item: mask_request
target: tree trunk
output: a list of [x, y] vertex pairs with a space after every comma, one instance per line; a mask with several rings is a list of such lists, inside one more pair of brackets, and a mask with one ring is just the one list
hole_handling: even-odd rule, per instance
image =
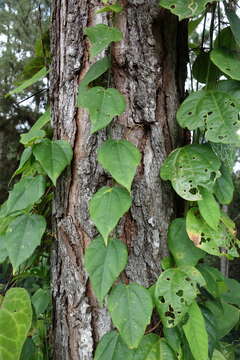
[[[125, 281], [134, 281], [148, 287], [156, 280], [160, 272], [160, 259], [167, 254], [166, 234], [169, 223], [176, 213], [176, 205], [174, 196], [168, 184], [159, 179], [159, 169], [167, 154], [182, 141], [175, 119], [176, 110], [183, 95], [186, 57], [186, 22], [178, 23], [177, 18], [159, 7], [154, 0], [123, 0], [124, 11], [113, 18], [106, 14], [96, 15], [96, 11], [100, 5], [100, 1], [74, 0], [53, 0], [53, 23], [52, 34], [53, 56], [52, 87], [53, 125], [56, 138], [68, 140], [73, 145], [74, 157], [71, 169], [65, 172], [57, 186], [54, 205], [54, 219], [56, 234], [56, 240], [52, 260], [52, 270], [54, 313], [54, 358], [58, 360], [92, 360], [95, 347], [102, 335], [111, 329], [111, 322], [106, 308], [100, 308], [90, 286], [89, 280], [84, 268], [83, 257], [86, 246], [98, 233], [89, 218], [88, 203], [93, 194], [102, 186], [111, 184], [110, 176], [97, 164], [96, 152], [101, 143], [111, 134], [111, 138], [125, 138], [137, 145], [142, 154], [142, 162], [138, 169], [132, 189], [133, 202], [130, 211], [121, 219], [115, 234], [127, 244], [129, 251], [129, 262], [123, 277]], [[83, 33], [84, 28], [98, 23], [113, 24], [123, 32], [124, 40], [111, 46], [112, 61], [111, 86], [117, 88], [125, 95], [127, 102], [127, 109], [125, 113], [114, 120], [107, 129], [90, 136], [90, 122], [86, 111], [75, 107], [78, 85], [89, 67], [89, 44]]]

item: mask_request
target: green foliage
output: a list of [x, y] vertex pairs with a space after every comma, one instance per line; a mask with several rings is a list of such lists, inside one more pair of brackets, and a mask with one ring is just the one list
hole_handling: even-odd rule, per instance
[[146, 327], [150, 322], [153, 308], [151, 297], [145, 288], [135, 283], [132, 283], [128, 285], [118, 284], [111, 292], [108, 299], [108, 308], [110, 312], [113, 323], [119, 331], [121, 336], [130, 349], [137, 348], [144, 334]]
[[31, 299], [35, 312], [37, 317], [42, 314], [46, 311], [50, 303], [50, 295], [48, 290], [46, 290], [39, 288], [33, 295]]
[[167, 344], [166, 340], [154, 334], [150, 334], [145, 336], [144, 337], [135, 353], [134, 360], [149, 360], [147, 359], [156, 360], [177, 360], [176, 356], [175, 356], [173, 351], [169, 345]]
[[26, 338], [31, 325], [32, 319], [32, 311], [30, 298], [26, 290], [22, 288], [11, 288], [6, 294], [0, 308], [0, 360], [19, 360], [21, 352], [22, 347]]
[[123, 10], [122, 6], [116, 3], [116, 4], [106, 6], [97, 11], [96, 13], [100, 13], [109, 12], [119, 13]]
[[201, 192], [202, 200], [198, 200], [198, 207], [201, 215], [208, 225], [215, 230], [217, 229], [219, 224], [220, 218], [220, 209], [219, 205], [212, 194], [207, 190], [203, 188], [202, 187]]
[[126, 359], [129, 360], [133, 360], [134, 355], [134, 351], [129, 349], [128, 348], [121, 338], [119, 334], [115, 331], [111, 331], [102, 337], [102, 338], [98, 345], [95, 353], [94, 360], [122, 360]]
[[228, 168], [226, 166], [222, 165], [221, 170], [220, 168], [221, 176], [216, 181], [214, 187], [214, 193], [216, 197], [220, 204], [229, 204], [231, 203], [233, 198], [234, 188], [232, 177], [232, 175]]
[[184, 0], [186, 1], [178, 0], [160, 0], [160, 6], [164, 7], [170, 10], [173, 14], [178, 15], [180, 21], [181, 19], [187, 18], [196, 16], [200, 14], [204, 11], [206, 6], [209, 2], [209, 0]]

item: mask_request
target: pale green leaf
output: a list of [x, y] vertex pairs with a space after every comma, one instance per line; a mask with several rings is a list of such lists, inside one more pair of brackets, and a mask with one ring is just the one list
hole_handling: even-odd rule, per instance
[[176, 356], [175, 356], [173, 351], [169, 345], [167, 344], [166, 340], [154, 334], [150, 334], [145, 336], [144, 336], [139, 346], [136, 351], [136, 353], [134, 357], [134, 360], [177, 360]]
[[107, 246], [105, 245], [104, 241], [100, 236], [91, 242], [86, 251], [85, 258], [85, 265], [86, 269], [89, 274], [92, 285], [96, 296], [101, 303], [111, 287], [119, 275], [124, 269], [127, 263], [127, 258], [128, 258], [126, 245], [121, 241], [117, 239], [109, 239]]
[[228, 144], [216, 143], [212, 143], [214, 142], [210, 143], [211, 147], [214, 152], [222, 162], [226, 168], [227, 168], [232, 172], [236, 159], [236, 150], [237, 150], [236, 146]]
[[221, 352], [215, 349], [213, 355], [212, 360], [227, 360]]
[[62, 172], [71, 162], [73, 154], [72, 149], [69, 143], [63, 140], [52, 140], [44, 139], [41, 143], [37, 144], [33, 147], [33, 153], [35, 157], [40, 163], [42, 167], [46, 172], [52, 181], [54, 185], [56, 185], [56, 181], [59, 176]]
[[160, 175], [163, 180], [171, 180], [173, 188], [178, 194], [185, 199], [194, 201], [203, 199], [202, 198], [199, 187], [204, 187], [211, 190], [216, 179], [220, 174], [218, 170], [221, 164], [217, 157], [208, 145], [188, 145], [182, 148], [178, 148], [172, 152], [170, 154], [164, 162], [160, 171]]
[[37, 317], [45, 312], [51, 300], [49, 291], [39, 288], [33, 295], [31, 299]]
[[109, 12], [120, 13], [123, 9], [123, 8], [120, 4], [116, 3], [116, 4], [106, 6], [102, 8], [96, 12], [97, 14], [100, 13]]
[[200, 14], [205, 10], [206, 6], [209, 2], [209, 0], [184, 0], [186, 1], [180, 0], [160, 0], [160, 6], [164, 7], [168, 9], [174, 14], [178, 16], [180, 20], [196, 16]]
[[202, 99], [206, 96], [206, 91], [202, 90], [200, 91], [194, 92], [189, 95], [183, 102], [179, 108], [177, 112], [177, 120], [180, 126], [184, 128], [186, 127], [190, 130], [194, 130], [198, 128], [204, 127], [205, 124], [204, 119], [199, 116], [199, 104]]
[[117, 42], [121, 40], [122, 40], [123, 36], [121, 32], [121, 31], [114, 27], [110, 27], [104, 24], [98, 24], [98, 25], [86, 28], [85, 27], [84, 33], [88, 36], [90, 40], [92, 45], [90, 51], [92, 57], [93, 57], [97, 55], [103, 51], [112, 42]]
[[4, 235], [0, 235], [0, 264], [4, 262], [8, 255], [8, 253], [6, 247], [6, 236]]
[[134, 357], [135, 351], [133, 350], [128, 349], [128, 348], [121, 338], [117, 331], [111, 331], [102, 337], [102, 338], [98, 344], [97, 347], [94, 358], [94, 360], [135, 360]]
[[12, 177], [12, 178], [16, 176], [16, 175], [21, 173], [25, 170], [30, 159], [32, 154], [32, 149], [33, 148], [29, 147], [25, 149], [24, 150], [21, 156], [19, 165], [15, 172], [14, 173]]
[[86, 91], [86, 87], [93, 81], [97, 79], [104, 73], [109, 69], [110, 65], [110, 61], [109, 57], [104, 57], [92, 65], [91, 66], [86, 74], [80, 84], [79, 89], [78, 98], [79, 96], [78, 102], [80, 105], [81, 101], [80, 99], [81, 95], [81, 91]]
[[35, 177], [26, 177], [22, 178], [19, 182], [15, 184], [12, 191], [10, 191], [8, 200], [7, 201], [6, 215], [19, 211], [31, 206], [35, 203], [41, 198], [45, 191], [46, 185], [46, 180], [44, 176], [39, 175]]
[[91, 130], [91, 134], [101, 129], [106, 127], [112, 120], [115, 116], [120, 115], [125, 111], [126, 104], [124, 96], [116, 89], [112, 88], [104, 89], [106, 88], [96, 86], [88, 90], [83, 92], [78, 98], [78, 106], [81, 107], [87, 108], [89, 112], [92, 125]]
[[126, 140], [106, 140], [100, 148], [98, 154], [98, 160], [103, 167], [105, 169], [110, 172], [112, 176], [117, 182], [125, 187], [130, 191], [132, 182], [136, 172], [137, 167], [139, 164], [141, 159], [141, 155], [138, 149], [130, 142]]
[[223, 165], [222, 166], [220, 170], [221, 172], [221, 177], [219, 177], [216, 181], [214, 185], [214, 193], [221, 204], [229, 204], [233, 201], [234, 186], [232, 178], [232, 175], [228, 168]]
[[111, 292], [108, 299], [108, 308], [110, 312], [113, 323], [119, 331], [121, 336], [130, 349], [137, 348], [144, 334], [146, 327], [150, 322], [153, 308], [152, 300], [148, 291], [143, 287], [134, 283], [128, 285], [118, 284]]
[[213, 49], [211, 52], [211, 56], [210, 56], [212, 61], [221, 71], [229, 76], [233, 79], [238, 80], [240, 80], [239, 68], [240, 60], [240, 56], [238, 52], [233, 52], [223, 48], [216, 48], [218, 49]]
[[40, 117], [34, 124], [30, 130], [26, 133], [21, 135], [20, 138], [20, 142], [24, 145], [28, 145], [33, 143], [37, 140], [41, 139], [42, 138], [46, 135], [45, 131], [41, 130], [50, 120], [51, 115], [50, 110], [49, 108], [44, 114], [40, 116]]
[[32, 311], [30, 298], [26, 290], [22, 288], [11, 288], [6, 294], [0, 308], [0, 360], [19, 360], [22, 348], [31, 326], [32, 318]]
[[[234, 227], [228, 227], [225, 223], [225, 217], [224, 213], [221, 213], [221, 220], [217, 229], [218, 230], [213, 230], [204, 220], [201, 216], [197, 208], [192, 208], [187, 212], [186, 223], [186, 229], [189, 237], [194, 243], [197, 247], [203, 250], [212, 255], [220, 256], [224, 256], [229, 255], [232, 257], [238, 257], [238, 248], [240, 244], [239, 240], [236, 237], [236, 232]], [[222, 252], [222, 248], [224, 248], [226, 252]]]
[[12, 94], [17, 94], [22, 92], [27, 88], [31, 86], [37, 82], [41, 80], [47, 75], [49, 71], [45, 68], [47, 67], [44, 67], [36, 73], [32, 78], [28, 79], [25, 81], [19, 86], [8, 93], [7, 96], [14, 95]]
[[189, 317], [187, 323], [183, 327], [184, 332], [189, 344], [190, 348], [195, 360], [208, 360], [208, 336], [205, 325], [205, 322], [201, 312], [196, 302], [193, 302], [190, 307], [188, 311]]
[[189, 307], [196, 297], [198, 293], [198, 284], [204, 287], [205, 282], [202, 276], [198, 270], [191, 266], [181, 266], [181, 267], [169, 269], [163, 272], [160, 276], [156, 284], [155, 295], [155, 303], [160, 316], [164, 326], [169, 327], [173, 327], [177, 325], [182, 319], [188, 310]]
[[51, 112], [49, 108], [38, 118], [38, 119], [34, 124], [32, 127], [29, 132], [42, 129], [49, 121], [50, 123], [51, 116]]
[[9, 224], [8, 230], [6, 234], [6, 245], [9, 258], [13, 266], [14, 272], [18, 266], [22, 264], [26, 259], [30, 257], [37, 246], [40, 245], [42, 236], [46, 228], [46, 222], [44, 217], [39, 215], [26, 214], [18, 217]]
[[90, 201], [90, 205], [89, 209], [91, 218], [101, 235], [102, 235], [105, 242], [107, 245], [108, 236], [117, 224], [120, 219], [129, 209], [131, 205], [131, 198], [127, 190], [119, 187], [102, 187], [92, 198]]
[[210, 227], [216, 230], [219, 224], [220, 218], [220, 209], [219, 205], [216, 201], [212, 193], [211, 193], [207, 190], [203, 188], [201, 190], [202, 200], [198, 200], [198, 205], [200, 213], [203, 218]]
[[201, 258], [205, 257], [205, 253], [201, 250], [195, 247], [191, 240], [189, 238], [186, 231], [186, 220], [183, 218], [178, 218], [173, 221], [170, 225], [168, 231], [168, 237], [167, 241], [169, 249], [174, 258], [175, 262], [177, 266], [188, 265], [195, 266]]

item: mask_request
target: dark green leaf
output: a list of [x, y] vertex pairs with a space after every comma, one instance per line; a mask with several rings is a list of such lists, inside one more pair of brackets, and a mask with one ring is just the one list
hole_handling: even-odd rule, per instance
[[213, 195], [207, 190], [203, 188], [201, 190], [202, 200], [199, 200], [198, 203], [199, 210], [201, 215], [208, 225], [215, 230], [217, 229], [219, 224], [220, 218], [220, 208]]
[[228, 49], [219, 48], [217, 49], [213, 49], [211, 52], [211, 59], [214, 64], [224, 73], [231, 77], [231, 78], [236, 80], [240, 80], [239, 67], [240, 61], [240, 57], [238, 53], [239, 52], [233, 52], [228, 50]]
[[200, 271], [206, 282], [206, 288], [211, 295], [215, 297], [219, 297], [227, 291], [227, 286], [225, 283], [224, 277], [221, 273], [221, 272], [216, 269], [205, 264], [199, 264], [197, 268]]
[[197, 28], [199, 24], [200, 24], [204, 17], [204, 14], [202, 15], [198, 18], [194, 20], [189, 21], [188, 24], [188, 35], [190, 36]]
[[213, 315], [210, 310], [205, 307], [201, 307], [201, 311], [204, 318], [206, 328], [208, 335], [208, 343], [209, 357], [211, 360], [213, 353], [218, 341], [217, 334], [215, 319]]
[[127, 263], [127, 249], [125, 244], [121, 241], [117, 239], [110, 239], [106, 247], [104, 241], [100, 236], [91, 242], [86, 251], [85, 258], [85, 267], [89, 274], [90, 278], [95, 294], [101, 303], [111, 287], [119, 275], [124, 269]]
[[210, 58], [209, 53], [202, 53], [197, 56], [197, 57], [194, 63], [193, 64], [192, 69], [193, 77], [198, 81], [201, 83], [208, 84], [206, 83], [211, 84], [211, 83], [215, 84], [218, 79], [221, 75], [221, 71], [213, 64]]
[[0, 264], [4, 262], [8, 255], [8, 253], [6, 247], [6, 236], [4, 235], [0, 235]]
[[165, 360], [177, 360], [177, 359], [174, 354], [174, 353], [167, 343], [166, 340], [154, 334], [150, 334], [145, 336], [144, 336], [138, 348], [134, 357], [134, 360], [160, 360], [158, 359]]
[[130, 191], [132, 182], [136, 172], [137, 167], [139, 164], [141, 159], [141, 155], [138, 149], [130, 142], [126, 140], [106, 140], [100, 148], [98, 154], [98, 160], [103, 167], [105, 169], [110, 172], [112, 176], [117, 182], [125, 187]]
[[163, 327], [163, 333], [165, 338], [167, 342], [171, 347], [174, 351], [177, 356], [177, 359], [181, 358], [182, 354], [181, 343], [181, 334], [179, 329], [176, 325], [176, 327], [172, 328]]
[[133, 349], [138, 347], [143, 336], [147, 325], [150, 323], [153, 307], [151, 296], [145, 288], [135, 283], [132, 283], [128, 285], [119, 284], [112, 291], [108, 299], [108, 306], [112, 319], [113, 323], [118, 329], [121, 336], [130, 349]]
[[134, 350], [130, 350], [125, 344], [121, 338], [117, 331], [112, 331], [103, 336], [98, 345], [95, 353], [94, 360], [133, 360], [133, 359], [135, 352]]
[[237, 280], [229, 278], [225, 278], [225, 283], [228, 288], [226, 292], [221, 296], [224, 301], [228, 303], [236, 305], [240, 307], [240, 284]]
[[131, 205], [131, 198], [127, 190], [119, 187], [102, 187], [92, 198], [90, 201], [90, 205], [89, 209], [91, 218], [101, 235], [102, 235], [105, 242], [107, 244], [109, 234], [114, 228], [117, 224], [120, 218], [127, 212]]
[[90, 67], [87, 73], [84, 77], [80, 84], [78, 96], [79, 96], [79, 98], [78, 102], [81, 103], [80, 96], [81, 98], [81, 91], [86, 91], [86, 87], [93, 81], [97, 79], [104, 73], [109, 69], [110, 65], [110, 61], [109, 57], [105, 57], [99, 60]]
[[222, 175], [222, 176], [217, 179], [214, 186], [214, 193], [221, 204], [229, 204], [232, 202], [234, 190], [234, 186], [232, 178], [232, 175], [228, 168], [223, 165], [222, 166], [220, 170]]
[[47, 308], [50, 303], [50, 295], [48, 290], [46, 290], [39, 288], [33, 295], [31, 299], [36, 313], [37, 317], [45, 312]]

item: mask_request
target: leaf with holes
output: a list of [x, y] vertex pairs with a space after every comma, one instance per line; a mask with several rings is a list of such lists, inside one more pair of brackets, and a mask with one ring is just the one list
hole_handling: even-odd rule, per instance
[[238, 101], [227, 93], [219, 91], [206, 90], [202, 90], [190, 95], [182, 104], [177, 114], [177, 119], [181, 127], [187, 127], [190, 131], [198, 128], [205, 127], [206, 131], [205, 136], [207, 140], [214, 142], [227, 144], [240, 145], [240, 122], [238, 114], [239, 114], [239, 105]]
[[141, 159], [141, 155], [138, 149], [130, 142], [126, 140], [106, 140], [100, 148], [98, 154], [98, 160], [104, 169], [108, 170], [112, 176], [117, 182], [125, 187], [130, 191], [132, 182], [136, 172], [137, 167], [139, 164]]
[[46, 180], [44, 176], [39, 175], [35, 177], [26, 177], [22, 178], [19, 182], [15, 184], [12, 191], [10, 191], [8, 200], [7, 201], [6, 215], [8, 215], [26, 208], [33, 205], [35, 203], [42, 197], [45, 191], [46, 185]]
[[[228, 255], [231, 257], [238, 257], [238, 249], [240, 242], [236, 237], [235, 229], [225, 224], [225, 217], [224, 213], [221, 213], [221, 220], [217, 229], [218, 230], [213, 230], [204, 220], [201, 216], [199, 212], [198, 208], [193, 208], [188, 211], [186, 219], [186, 228], [188, 235], [197, 247], [203, 250], [212, 255], [221, 256]], [[221, 251], [224, 247], [225, 252]]]
[[56, 185], [56, 181], [59, 176], [65, 168], [66, 166], [70, 164], [73, 156], [72, 149], [69, 143], [63, 140], [54, 140], [50, 141], [49, 139], [44, 139], [41, 143], [37, 144], [33, 147], [33, 153], [35, 157], [40, 163], [42, 167], [46, 172], [52, 181], [54, 185]]
[[110, 239], [106, 247], [104, 241], [100, 236], [91, 242], [86, 251], [85, 258], [85, 263], [86, 269], [89, 274], [92, 285], [96, 296], [101, 303], [116, 279], [119, 275], [124, 269], [127, 263], [127, 258], [128, 258], [126, 245], [121, 241], [117, 239]]
[[159, 314], [164, 326], [169, 327], [173, 327], [177, 325], [182, 319], [188, 310], [189, 307], [196, 297], [198, 293], [198, 289], [197, 285], [204, 286], [205, 282], [202, 276], [198, 270], [193, 267], [189, 266], [183, 266], [176, 268], [168, 269], [161, 274], [156, 284], [155, 295], [155, 303], [157, 307]]
[[215, 230], [217, 229], [219, 224], [220, 218], [220, 209], [219, 205], [216, 201], [212, 193], [211, 193], [207, 190], [203, 188], [201, 188], [201, 190], [202, 200], [199, 200], [198, 203], [199, 210], [201, 215], [208, 225]]
[[26, 214], [18, 217], [9, 224], [8, 230], [6, 234], [6, 246], [9, 258], [14, 270], [15, 271], [19, 265], [21, 265], [26, 259], [30, 257], [37, 246], [41, 244], [41, 239], [45, 231], [46, 227], [46, 222], [44, 217], [39, 215], [32, 215]]
[[170, 180], [175, 191], [184, 199], [194, 201], [203, 199], [202, 198], [199, 187], [204, 187], [211, 190], [216, 179], [220, 174], [218, 170], [221, 164], [217, 157], [208, 145], [187, 145], [187, 146], [174, 150], [168, 157], [163, 164], [161, 168], [160, 175], [163, 180]]
[[208, 335], [206, 330], [204, 318], [202, 314], [200, 309], [195, 301], [191, 305], [188, 311], [189, 319], [188, 317], [187, 323], [183, 326], [183, 330], [187, 339], [190, 348], [195, 360], [208, 360]]
[[214, 185], [214, 193], [221, 204], [229, 204], [233, 201], [234, 186], [232, 178], [232, 174], [229, 170], [228, 168], [223, 165], [222, 166], [220, 170], [221, 174], [221, 176], [216, 181]]
[[85, 27], [84, 33], [88, 36], [90, 40], [92, 45], [90, 50], [91, 56], [92, 57], [96, 56], [97, 55], [103, 51], [112, 42], [117, 42], [122, 40], [123, 36], [121, 32], [121, 31], [114, 27], [110, 27], [104, 24], [98, 24], [98, 25], [86, 28]]
[[108, 307], [113, 323], [119, 331], [122, 338], [129, 348], [133, 349], [138, 347], [143, 336], [147, 325], [150, 323], [153, 307], [151, 296], [145, 288], [135, 283], [132, 283], [128, 285], [118, 284], [111, 292], [108, 299]]
[[135, 352], [134, 350], [130, 350], [127, 346], [123, 341], [117, 331], [111, 331], [103, 336], [99, 343], [98, 343], [94, 358], [94, 360], [125, 360], [123, 359], [130, 360], [135, 360], [134, 356]]
[[160, 0], [160, 6], [164, 7], [168, 9], [174, 14], [178, 16], [180, 21], [181, 20], [187, 18], [194, 17], [200, 14], [205, 10], [206, 6], [209, 2], [209, 0], [184, 0], [186, 1], [180, 0]]
[[177, 359], [173, 351], [166, 341], [165, 339], [159, 337], [158, 335], [154, 334], [149, 334], [144, 336], [139, 346], [136, 351], [136, 353], [134, 357], [134, 360], [160, 360], [158, 359], [165, 360], [177, 360]]
[[178, 218], [173, 221], [170, 225], [168, 231], [168, 237], [167, 241], [169, 249], [174, 258], [175, 262], [177, 266], [185, 265], [189, 265], [194, 266], [198, 263], [199, 260], [205, 256], [205, 253], [201, 250], [195, 247], [191, 240], [189, 238], [186, 232], [186, 220], [183, 218]]
[[240, 61], [240, 57], [238, 52], [234, 52], [227, 49], [221, 48], [216, 48], [218, 49], [213, 49], [211, 52], [211, 56], [210, 56], [212, 61], [223, 73], [227, 74], [231, 78], [236, 80], [240, 80], [239, 67]]
[[127, 190], [119, 187], [102, 187], [92, 198], [90, 201], [90, 205], [89, 209], [91, 218], [101, 235], [102, 235], [106, 245], [108, 241], [108, 236], [117, 224], [119, 220], [129, 209], [131, 205], [131, 198]]
[[91, 133], [93, 133], [101, 129], [106, 127], [112, 120], [116, 116], [121, 115], [125, 110], [126, 104], [124, 96], [117, 90], [113, 88], [106, 89], [102, 87], [94, 87], [84, 92], [78, 99], [78, 106], [86, 108], [89, 110], [90, 118], [92, 124]]
[[26, 339], [31, 326], [32, 320], [32, 310], [30, 298], [26, 290], [22, 288], [13, 288], [8, 290], [0, 307], [0, 359], [9, 360], [19, 360], [22, 348], [24, 343]]

